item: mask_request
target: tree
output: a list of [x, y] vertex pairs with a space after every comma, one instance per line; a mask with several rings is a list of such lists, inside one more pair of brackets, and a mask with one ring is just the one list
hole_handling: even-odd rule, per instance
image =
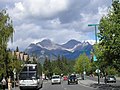
[[19, 52], [19, 49], [17, 45], [16, 50], [16, 52]]
[[102, 52], [100, 57], [98, 58], [101, 60], [101, 64], [102, 62], [106, 62], [104, 65], [104, 63], [102, 64], [106, 67], [105, 68], [109, 66], [111, 67], [111, 66], [120, 72], [120, 4], [119, 0], [113, 0], [112, 6], [109, 11], [107, 15], [102, 17], [102, 19], [100, 21], [99, 28], [100, 32], [99, 34], [100, 42], [99, 44], [101, 48], [100, 51]]
[[89, 71], [91, 67], [90, 66], [90, 61], [88, 57], [87, 57], [85, 53], [83, 54], [81, 54], [76, 61], [75, 64], [74, 68], [77, 73], [83, 73], [83, 71], [87, 71], [88, 72]]
[[46, 57], [43, 65], [43, 70], [46, 76], [49, 77], [50, 77], [52, 73], [52, 69], [50, 60]]
[[[7, 46], [7, 42], [11, 39], [12, 42], [13, 40], [12, 39], [14, 30], [13, 27], [12, 22], [9, 16], [6, 11], [7, 10], [4, 10], [0, 11], [0, 53], [1, 51], [0, 56], [0, 65], [3, 69], [3, 72], [1, 73], [0, 74], [4, 73], [8, 73], [7, 69], [9, 69], [7, 67], [8, 63], [7, 58], [8, 60]], [[4, 72], [5, 71], [7, 72]]]

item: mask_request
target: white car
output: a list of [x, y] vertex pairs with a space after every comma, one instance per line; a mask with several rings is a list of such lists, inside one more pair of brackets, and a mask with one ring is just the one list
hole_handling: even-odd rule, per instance
[[55, 84], [61, 84], [61, 79], [60, 75], [53, 75], [51, 79], [51, 83], [52, 85]]

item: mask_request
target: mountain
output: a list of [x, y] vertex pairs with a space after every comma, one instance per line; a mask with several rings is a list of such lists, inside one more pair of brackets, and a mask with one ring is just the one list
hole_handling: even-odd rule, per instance
[[85, 53], [90, 57], [90, 51], [92, 50], [93, 46], [88, 42], [81, 42], [74, 40], [73, 39], [64, 44], [60, 45], [60, 44], [55, 43], [48, 39], [44, 39], [44, 40], [35, 44], [31, 44], [26, 48], [25, 52], [29, 54], [30, 55], [35, 55], [39, 57], [40, 59], [42, 55], [43, 56], [47, 56], [51, 59], [54, 60], [52, 59], [57, 59], [58, 55], [62, 56], [62, 55], [71, 60], [76, 59], [80, 54]]
[[75, 47], [73, 46], [80, 44], [82, 42], [77, 41], [73, 39], [62, 45], [64, 48], [71, 49]]

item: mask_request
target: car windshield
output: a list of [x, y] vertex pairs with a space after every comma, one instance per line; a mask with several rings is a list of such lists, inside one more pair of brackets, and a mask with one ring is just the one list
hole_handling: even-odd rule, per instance
[[109, 78], [116, 78], [113, 76], [106, 76]]
[[73, 75], [69, 76], [70, 79], [72, 79], [76, 78], [76, 75]]

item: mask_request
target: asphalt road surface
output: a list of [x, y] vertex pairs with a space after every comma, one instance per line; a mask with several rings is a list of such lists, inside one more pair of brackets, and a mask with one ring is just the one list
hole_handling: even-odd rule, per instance
[[[69, 85], [68, 86], [67, 81], [62, 81], [62, 83], [61, 84], [57, 84], [51, 85], [51, 81], [50, 80], [48, 81], [44, 81], [43, 86], [44, 87], [38, 90], [97, 90], [91, 87], [85, 86], [84, 86], [80, 84], [73, 84]], [[13, 90], [21, 90], [17, 87], [15, 88], [11, 89]], [[7, 90], [7, 89], [6, 88], [6, 90]]]
[[51, 85], [51, 82], [49, 80], [48, 82], [44, 82], [44, 85], [42, 89], [40, 90], [95, 90], [95, 89], [90, 87], [84, 86], [80, 84], [73, 84], [69, 85], [68, 86], [67, 81], [62, 81], [62, 83], [60, 84]]

